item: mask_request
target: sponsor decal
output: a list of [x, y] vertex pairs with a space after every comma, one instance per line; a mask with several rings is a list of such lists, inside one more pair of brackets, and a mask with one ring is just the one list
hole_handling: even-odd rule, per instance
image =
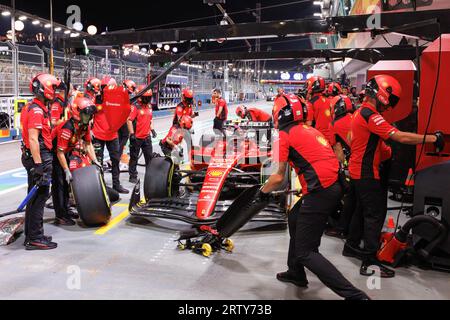
[[216, 170], [212, 170], [214, 171], [211, 171], [207, 174], [211, 177], [221, 177], [225, 174], [224, 173], [223, 171]]
[[330, 146], [329, 145], [328, 141], [327, 140], [327, 139], [322, 136], [317, 136], [317, 141], [322, 145], [326, 147]]

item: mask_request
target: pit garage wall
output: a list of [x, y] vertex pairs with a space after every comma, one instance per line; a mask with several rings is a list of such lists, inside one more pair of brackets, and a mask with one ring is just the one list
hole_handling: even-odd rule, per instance
[[[328, 37], [328, 48], [359, 48], [382, 47], [387, 47], [398, 44], [402, 38], [402, 34], [389, 34], [385, 35], [386, 40], [379, 36], [374, 40], [370, 37], [370, 33], [357, 33], [353, 34], [349, 34], [347, 39], [338, 38], [338, 36]], [[315, 71], [317, 74], [337, 79], [344, 73], [351, 79], [351, 83], [359, 89], [365, 84], [367, 71], [372, 65], [364, 62], [352, 59], [347, 59], [343, 62], [336, 62]], [[353, 4], [350, 11], [350, 15], [359, 15], [372, 13], [375, 6], [381, 9], [388, 9], [382, 12], [393, 12], [412, 11], [412, 8], [405, 8], [402, 0], [397, 0], [398, 4], [397, 7], [385, 7], [391, 3], [395, 3], [395, 0], [384, 1], [378, 0], [335, 0], [333, 3], [334, 6], [333, 15], [341, 15], [345, 12], [344, 8], [349, 2]], [[450, 9], [450, 0], [417, 0], [418, 6], [417, 11], [444, 9]], [[312, 43], [314, 47], [319, 46], [316, 41], [312, 38]], [[409, 39], [410, 44], [415, 44], [415, 40]], [[420, 42], [421, 46], [426, 42]], [[383, 3], [388, 3], [383, 7]]]

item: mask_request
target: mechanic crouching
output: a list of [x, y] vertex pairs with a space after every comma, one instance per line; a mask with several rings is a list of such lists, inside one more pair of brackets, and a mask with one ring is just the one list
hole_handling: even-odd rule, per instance
[[91, 139], [91, 133], [89, 125], [96, 111], [96, 107], [89, 98], [79, 97], [72, 102], [71, 109], [71, 118], [60, 125], [53, 131], [53, 143], [55, 147], [55, 152], [53, 164], [52, 187], [52, 194], [55, 212], [56, 214], [55, 225], [64, 226], [72, 226], [76, 224], [69, 211], [69, 187], [72, 180], [72, 175], [68, 163], [74, 151], [79, 155], [83, 155], [87, 154], [94, 165], [101, 166], [97, 159]]
[[32, 190], [34, 186], [38, 187], [37, 192], [27, 205], [25, 215], [25, 234], [26, 238], [25, 243], [26, 250], [48, 250], [57, 248], [57, 243], [52, 242], [52, 238], [44, 235], [43, 223], [44, 207], [48, 197], [51, 180], [52, 170], [52, 145], [49, 107], [56, 97], [56, 90], [61, 87], [62, 83], [59, 79], [49, 74], [40, 74], [31, 80], [30, 89], [35, 97], [22, 115], [23, 145], [22, 163], [27, 172], [28, 180], [28, 193]]
[[[400, 83], [390, 75], [378, 75], [371, 79], [366, 86], [364, 101], [360, 109], [355, 112], [352, 124], [351, 156], [349, 166], [349, 171], [355, 191], [357, 202], [361, 210], [356, 210], [352, 220], [349, 236], [343, 252], [344, 256], [359, 258], [363, 261], [360, 270], [361, 275], [368, 276], [373, 274], [367, 270], [371, 266], [379, 266], [381, 273], [381, 277], [386, 278], [395, 277], [395, 272], [385, 267], [377, 260], [376, 255], [380, 247], [380, 239], [386, 216], [386, 196], [380, 181], [380, 163], [390, 155], [383, 141], [392, 140], [403, 144], [414, 145], [425, 143], [434, 143], [438, 152], [442, 151], [445, 144], [443, 134], [437, 131], [434, 135], [422, 135], [400, 131], [388, 123], [381, 114], [391, 108], [395, 107], [401, 98], [402, 90]], [[364, 245], [363, 249], [359, 248], [363, 239]]]
[[191, 117], [187, 116], [183, 116], [179, 121], [180, 127], [172, 126], [168, 133], [166, 137], [160, 141], [160, 145], [161, 149], [165, 156], [171, 157], [173, 151], [177, 151], [180, 158], [184, 157], [183, 156], [183, 150], [180, 145], [186, 135], [190, 137], [189, 129], [190, 131], [193, 125], [193, 121]]
[[292, 283], [300, 287], [307, 287], [308, 283], [305, 271], [305, 267], [315, 274], [323, 283], [337, 294], [349, 300], [369, 300], [368, 296], [363, 292], [355, 287], [323, 256], [319, 252], [320, 241], [329, 217], [336, 209], [342, 196], [342, 190], [338, 177], [339, 163], [329, 143], [323, 135], [315, 129], [300, 123], [306, 121], [306, 116], [303, 111], [305, 107], [298, 98], [294, 101], [287, 99], [285, 106], [277, 106], [274, 113], [275, 127], [279, 129], [279, 138], [274, 145], [274, 161], [278, 163], [278, 172], [271, 176], [261, 190], [260, 195], [261, 201], [266, 199], [283, 184], [288, 163], [297, 171], [302, 188], [303, 198], [294, 207], [289, 215], [290, 244], [288, 258], [288, 271], [276, 275], [279, 281]]
[[[136, 184], [138, 181], [138, 176], [137, 167], [140, 149], [142, 150], [146, 165], [150, 164], [153, 152], [151, 134], [154, 139], [158, 136], [153, 128], [151, 100], [152, 96], [152, 90], [150, 89], [143, 94], [132, 107], [132, 110], [127, 123], [130, 134], [130, 159], [129, 166], [130, 182]], [[138, 92], [145, 90], [145, 85], [138, 86]]]

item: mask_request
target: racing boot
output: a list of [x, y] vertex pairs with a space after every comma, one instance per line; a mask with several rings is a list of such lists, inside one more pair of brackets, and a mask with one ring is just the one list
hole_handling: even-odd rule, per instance
[[361, 260], [363, 260], [364, 254], [360, 248], [357, 248], [353, 245], [352, 245], [347, 241], [344, 247], [342, 254], [344, 257], [355, 258]]
[[129, 194], [129, 190], [128, 190], [124, 188], [121, 185], [115, 186], [112, 188], [120, 194]]
[[289, 283], [293, 284], [301, 288], [307, 288], [309, 283], [305, 276], [300, 275], [293, 271], [288, 270], [288, 271], [276, 274], [277, 281], [278, 280], [282, 282]]
[[25, 248], [27, 251], [44, 250], [49, 250], [56, 249], [58, 245], [55, 243], [48, 240], [48, 238], [44, 237], [42, 239], [36, 240], [31, 240], [26, 243]]

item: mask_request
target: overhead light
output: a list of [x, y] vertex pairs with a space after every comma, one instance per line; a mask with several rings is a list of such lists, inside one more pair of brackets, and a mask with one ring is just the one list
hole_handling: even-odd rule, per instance
[[9, 16], [11, 15], [11, 12], [9, 11], [3, 11], [2, 14], [1, 12], [2, 16], [6, 16], [4, 17]]
[[314, 13], [314, 16], [317, 17], [322, 17], [322, 13]]
[[20, 21], [26, 21], [27, 20], [27, 16], [23, 15], [18, 18]]
[[39, 20], [35, 20], [31, 23], [34, 25], [39, 25], [40, 23], [40, 21]]
[[287, 23], [283, 21], [279, 23], [281, 24], [279, 25], [285, 25]]
[[150, 55], [156, 54], [154, 53], [156, 52], [152, 49], [149, 50]]
[[15, 21], [15, 30], [18, 31], [23, 31], [25, 26], [23, 22], [19, 20], [17, 21]]
[[162, 48], [163, 46], [163, 44], [159, 43], [157, 44], [157, 48]]
[[169, 45], [165, 45], [164, 48], [165, 51], [169, 51], [170, 50], [170, 46]]
[[236, 72], [238, 70], [235, 68], [233, 68], [233, 72]]
[[64, 30], [64, 34], [69, 34], [72, 32], [70, 30], [66, 30], [65, 32]]
[[242, 72], [243, 70], [244, 69], [239, 69], [239, 72]]
[[75, 22], [72, 27], [77, 31], [82, 31], [83, 29], [83, 24], [80, 22]]
[[48, 23], [44, 25], [45, 28], [49, 28], [52, 26], [50, 25], [52, 24]]
[[87, 31], [89, 35], [93, 35], [97, 34], [98, 30], [96, 26], [92, 25], [90, 25], [87, 29]]
[[274, 71], [275, 74], [278, 74], [278, 71]]
[[78, 33], [71, 33], [70, 36], [71, 37], [75, 38], [73, 37], [79, 37], [80, 34]]
[[179, 52], [178, 51], [178, 48], [177, 47], [173, 47], [172, 51], [175, 53]]
[[263, 70], [263, 73], [266, 74], [267, 72], [267, 70]]
[[62, 31], [62, 28], [61, 27], [57, 27], [53, 30], [56, 32], [58, 32]]
[[323, 1], [313, 1], [313, 5], [318, 5], [322, 6], [323, 5]]

